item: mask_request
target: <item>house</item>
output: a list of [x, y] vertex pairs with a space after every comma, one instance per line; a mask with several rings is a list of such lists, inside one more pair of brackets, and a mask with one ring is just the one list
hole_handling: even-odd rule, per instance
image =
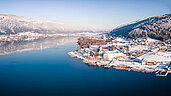
[[99, 55], [99, 56], [96, 57], [97, 60], [102, 60], [103, 58], [103, 57]]
[[154, 53], [158, 52], [159, 50], [160, 49], [156, 47], [152, 47], [151, 49], [150, 47], [150, 51]]
[[98, 50], [99, 46], [100, 45], [91, 45], [90, 50], [94, 51]]
[[161, 50], [167, 50], [167, 46], [163, 46], [162, 45]]
[[142, 65], [155, 65], [161, 62], [152, 61], [148, 61], [143, 59], [141, 62]]
[[86, 58], [90, 56], [90, 53], [83, 53], [83, 57], [85, 57]]
[[171, 48], [168, 48], [167, 51], [170, 52], [171, 52]]
[[103, 59], [111, 61], [111, 60], [119, 58], [123, 58], [125, 55], [119, 51], [117, 50], [113, 50], [115, 51], [105, 51], [104, 56], [103, 54]]

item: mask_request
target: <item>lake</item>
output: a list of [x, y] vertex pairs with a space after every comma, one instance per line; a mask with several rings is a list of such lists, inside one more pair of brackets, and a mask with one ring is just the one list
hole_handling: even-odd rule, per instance
[[[88, 65], [82, 62], [82, 60], [72, 57], [67, 54], [70, 51], [72, 51], [78, 47], [75, 42], [69, 39], [63, 39], [55, 39], [47, 41], [41, 41], [46, 43], [37, 42], [22, 43], [18, 44], [16, 43], [9, 45], [9, 44], [1, 46], [1, 52], [4, 53], [2, 51], [12, 46], [11, 50], [9, 55], [5, 54], [0, 56], [0, 96], [106, 96], [110, 95], [121, 96], [132, 95], [137, 96], [154, 95], [154, 96], [158, 95], [165, 96], [170, 94], [171, 84], [171, 77], [170, 73], [167, 77], [157, 77], [152, 73], [141, 73], [137, 72], [113, 69], [114, 68], [105, 69], [101, 67], [92, 66], [88, 66]], [[20, 48], [21, 50], [30, 48], [34, 50], [20, 51], [15, 51]]]

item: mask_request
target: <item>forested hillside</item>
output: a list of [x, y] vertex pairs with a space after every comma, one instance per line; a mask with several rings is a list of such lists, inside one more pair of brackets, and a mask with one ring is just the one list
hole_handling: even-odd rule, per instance
[[164, 14], [166, 15], [162, 15], [148, 18], [144, 18], [130, 23], [116, 28], [111, 31], [108, 35], [111, 36], [123, 36], [129, 38], [136, 38], [134, 39], [141, 37], [145, 38], [149, 37], [157, 39], [164, 41], [170, 39], [171, 35], [171, 14]]

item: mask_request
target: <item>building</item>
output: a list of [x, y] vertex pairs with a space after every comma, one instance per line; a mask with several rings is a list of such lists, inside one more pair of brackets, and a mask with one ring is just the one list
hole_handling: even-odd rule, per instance
[[105, 51], [104, 56], [103, 54], [103, 59], [107, 60], [112, 61], [113, 59], [122, 58], [125, 56], [124, 54], [117, 50], [113, 50], [115, 51]]

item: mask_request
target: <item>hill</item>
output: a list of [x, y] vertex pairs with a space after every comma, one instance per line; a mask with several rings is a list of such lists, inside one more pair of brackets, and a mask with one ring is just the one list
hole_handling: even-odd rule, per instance
[[110, 32], [107, 34], [110, 36], [123, 36], [129, 38], [133, 38], [135, 39], [141, 37], [145, 38], [149, 37], [164, 41], [170, 39], [171, 35], [171, 14], [167, 14], [163, 15], [157, 16], [146, 18], [145, 18], [132, 22], [131, 23], [120, 26], [114, 29]]

